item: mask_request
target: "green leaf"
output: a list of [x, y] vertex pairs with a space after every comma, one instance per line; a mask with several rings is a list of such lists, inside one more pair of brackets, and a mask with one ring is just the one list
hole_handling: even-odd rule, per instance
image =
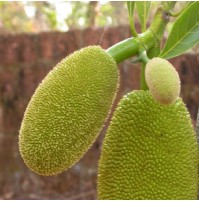
[[186, 4], [186, 8], [187, 7], [191, 5], [191, 4], [195, 2], [190, 1], [192, 2], [186, 2], [185, 6]]
[[170, 34], [162, 51], [160, 55], [160, 57], [167, 59], [180, 55], [195, 45], [199, 40], [199, 2], [195, 2], [190, 5], [184, 11], [179, 17], [174, 24]]
[[133, 1], [127, 1], [128, 12], [129, 16], [129, 21], [132, 34], [132, 35], [136, 37], [137, 36], [137, 32], [136, 32], [134, 24], [134, 20], [133, 16], [134, 12], [135, 2]]
[[134, 9], [135, 2], [133, 1], [127, 1], [127, 5], [128, 9], [129, 17], [133, 17]]
[[136, 5], [138, 13], [139, 18], [141, 25], [142, 32], [144, 32], [146, 29], [146, 24], [148, 17], [150, 7], [151, 3], [150, 1], [136, 1]]

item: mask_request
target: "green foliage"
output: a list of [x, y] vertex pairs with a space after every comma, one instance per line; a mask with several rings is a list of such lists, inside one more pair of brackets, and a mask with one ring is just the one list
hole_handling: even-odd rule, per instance
[[136, 1], [136, 5], [139, 17], [139, 18], [141, 25], [142, 32], [144, 32], [146, 29], [146, 25], [147, 21], [150, 8], [151, 2], [149, 1]]
[[[3, 32], [7, 33], [9, 32], [14, 33], [40, 31], [49, 30], [50, 28], [54, 29], [56, 26], [56, 13], [54, 9], [55, 9], [53, 5], [47, 2], [20, 2], [14, 1], [16, 2], [0, 2], [0, 14], [2, 26], [0, 31]], [[32, 15], [28, 16], [30, 13]], [[25, 10], [28, 9], [27, 11]]]
[[[0, 14], [1, 32], [15, 31], [14, 32], [24, 31], [30, 27], [30, 23], [28, 18], [25, 14], [24, 8], [23, 7], [22, 2], [8, 2], [2, 1], [4, 2], [0, 2]], [[2, 28], [5, 27], [4, 29]]]
[[165, 46], [160, 55], [162, 57], [168, 59], [179, 55], [183, 53], [187, 50], [189, 49], [196, 44], [199, 40], [199, 2], [195, 2], [190, 5], [184, 11], [175, 22], [172, 29], [168, 39], [167, 40]]
[[[66, 24], [67, 22], [68, 27], [73, 28], [77, 27], [78, 25], [79, 27], [87, 25], [88, 21], [88, 18], [83, 18], [87, 13], [88, 7], [86, 7], [87, 3], [85, 2], [77, 1], [77, 2], [72, 4], [72, 11], [70, 15], [69, 14], [66, 20]], [[83, 25], [80, 25], [79, 22], [80, 19], [84, 20], [83, 21]]]
[[54, 9], [47, 7], [43, 7], [43, 12], [46, 16], [48, 19], [50, 26], [51, 27], [53, 28], [51, 29], [55, 29], [56, 28], [58, 23], [57, 20], [57, 14]]
[[136, 37], [137, 35], [135, 28], [134, 21], [134, 14], [133, 16], [134, 12], [135, 2], [131, 1], [127, 1], [128, 13], [129, 17], [129, 21], [132, 35]]
[[[34, 1], [28, 1], [26, 2], [0, 2], [1, 27], [0, 31], [16, 33], [21, 32], [34, 32], [56, 30], [67, 30], [77, 28], [85, 28], [91, 26], [116, 26], [121, 24], [126, 21], [127, 14], [125, 8], [125, 2], [110, 2], [104, 3], [96, 1], [87, 2], [75, 1], [66, 2]], [[59, 10], [62, 3], [63, 5], [61, 12]], [[65, 7], [66, 12], [62, 11]]]

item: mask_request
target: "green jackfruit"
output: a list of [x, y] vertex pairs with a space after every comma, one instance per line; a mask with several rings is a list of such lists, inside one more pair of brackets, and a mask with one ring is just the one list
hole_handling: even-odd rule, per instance
[[180, 98], [173, 104], [167, 106], [157, 103], [151, 95], [149, 91], [135, 91], [125, 96], [119, 104], [113, 116], [112, 121], [105, 137], [102, 149], [102, 154], [99, 162], [98, 189], [98, 199], [115, 200], [113, 199], [125, 200], [129, 199], [136, 200], [142, 199], [149, 200], [188, 200], [197, 198], [197, 187], [198, 177], [197, 173], [198, 165], [198, 154], [196, 136], [190, 118], [189, 114], [184, 104]]
[[91, 46], [75, 52], [64, 59], [56, 65], [54, 69], [50, 71], [36, 90], [29, 103], [25, 112], [20, 131], [19, 138], [19, 147], [22, 158], [28, 167], [32, 170], [41, 175], [55, 175], [69, 168], [81, 158], [95, 140], [101, 129], [109, 113], [117, 91], [119, 78], [118, 69], [116, 63], [111, 56], [98, 46]]
[[174, 103], [179, 96], [180, 92], [180, 81], [179, 76], [173, 65], [166, 60], [161, 58], [153, 58], [148, 62], [146, 66], [145, 73], [146, 82], [152, 95], [159, 103], [168, 105]]

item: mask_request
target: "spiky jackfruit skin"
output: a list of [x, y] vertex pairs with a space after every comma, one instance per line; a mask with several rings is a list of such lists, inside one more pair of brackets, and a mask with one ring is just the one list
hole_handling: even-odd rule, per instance
[[93, 143], [99, 133], [108, 114], [114, 100], [118, 86], [119, 77], [117, 64], [110, 55], [106, 53], [103, 49], [97, 46], [90, 46], [75, 52], [64, 59], [48, 74], [37, 88], [28, 105], [22, 122], [19, 137], [19, 147], [22, 158], [28, 167], [35, 172], [41, 175], [54, 175], [62, 172], [70, 167], [80, 159]]
[[161, 58], [153, 58], [148, 62], [146, 66], [145, 73], [146, 82], [152, 95], [159, 103], [167, 105], [174, 103], [179, 96], [180, 92], [180, 79], [178, 73], [173, 66], [173, 65], [166, 60]]
[[198, 154], [196, 138], [190, 119], [189, 114], [184, 104], [180, 98], [173, 104], [168, 106], [162, 105], [155, 101], [148, 91], [134, 91], [123, 98], [119, 104], [113, 116], [112, 121], [105, 137], [103, 144], [101, 157], [99, 162], [98, 187], [98, 199], [102, 199], [113, 200], [113, 199], [122, 200], [128, 199], [135, 200], [145, 199], [146, 200], [176, 200], [188, 200], [197, 198], [197, 185], [198, 177], [197, 173], [198, 159]]

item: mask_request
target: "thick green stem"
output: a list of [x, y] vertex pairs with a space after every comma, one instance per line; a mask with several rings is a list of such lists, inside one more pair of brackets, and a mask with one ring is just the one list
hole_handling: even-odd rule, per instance
[[148, 63], [149, 59], [146, 54], [146, 51], [141, 51], [139, 54], [140, 61], [142, 62], [141, 69], [140, 84], [140, 89], [143, 90], [148, 90], [148, 88], [145, 77], [145, 72], [146, 64]]
[[183, 8], [181, 11], [175, 13], [171, 11], [168, 12], [170, 16], [175, 17], [177, 17], [181, 15], [184, 10]]
[[148, 90], [148, 88], [145, 77], [145, 70], [146, 64], [144, 63], [142, 63], [141, 68], [140, 84], [140, 89], [143, 90]]
[[158, 44], [156, 45], [150, 49], [147, 53], [147, 56], [151, 59], [154, 57], [158, 57], [158, 56], [160, 53], [160, 44]]
[[137, 54], [139, 47], [138, 42], [135, 37], [134, 39], [133, 37], [131, 38], [125, 39], [125, 40], [118, 43], [114, 45], [108, 49], [106, 51], [114, 58], [117, 63], [119, 63]]
[[177, 2], [178, 1], [163, 1], [162, 3], [164, 10], [168, 12], [168, 11], [172, 10]]
[[141, 34], [140, 34], [138, 38], [129, 38], [114, 45], [108, 49], [106, 51], [114, 58], [117, 63], [119, 63], [133, 56], [137, 55], [141, 47], [141, 45], [140, 41], [145, 41], [143, 42], [146, 50], [150, 49], [154, 44], [153, 35], [151, 31], [147, 31], [145, 33]]

